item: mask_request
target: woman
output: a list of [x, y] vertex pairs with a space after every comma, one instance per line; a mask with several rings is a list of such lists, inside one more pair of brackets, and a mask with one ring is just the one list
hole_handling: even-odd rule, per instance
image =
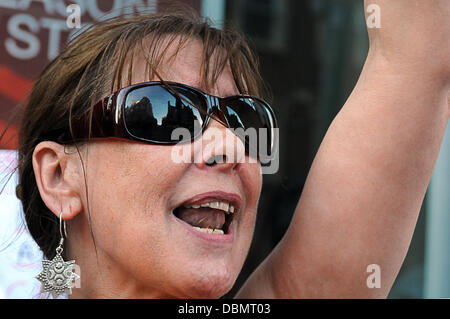
[[[113, 297], [117, 298], [220, 297], [230, 290], [242, 267], [252, 238], [261, 186], [260, 152], [253, 156], [238, 134], [226, 134], [230, 128], [238, 127], [273, 130], [275, 123], [270, 107], [260, 98], [263, 92], [255, 58], [241, 37], [234, 33], [216, 30], [186, 14], [156, 14], [107, 22], [82, 34], [47, 67], [35, 85], [27, 106], [20, 133], [18, 196], [22, 201], [29, 230], [49, 260], [63, 250], [64, 260], [74, 260], [81, 270], [81, 284], [69, 297], [80, 298]], [[438, 153], [449, 115], [447, 100], [449, 81], [448, 15], [450, 4], [445, 0], [435, 2], [431, 9], [424, 0], [411, 8], [407, 0], [389, 1], [378, 0], [384, 22], [381, 29], [370, 29], [371, 47], [362, 75], [351, 96], [331, 125], [315, 159], [289, 229], [280, 243], [243, 286], [237, 297], [386, 297], [407, 251], [417, 217]], [[366, 284], [367, 265], [378, 264], [382, 272], [381, 288], [373, 289]], [[183, 128], [194, 134], [188, 143], [174, 144], [170, 129]], [[188, 161], [174, 161], [173, 155], [187, 144], [191, 146]], [[212, 145], [201, 143], [201, 137], [213, 131], [220, 133]], [[245, 160], [238, 160], [227, 153], [227, 149], [245, 149]], [[67, 221], [67, 239], [59, 246], [63, 233], [61, 221]], [[273, 136], [269, 134], [263, 141], [272, 146]], [[203, 130], [194, 130], [195, 120]], [[243, 96], [229, 100], [223, 98], [237, 95]], [[176, 108], [178, 116], [169, 115]]]

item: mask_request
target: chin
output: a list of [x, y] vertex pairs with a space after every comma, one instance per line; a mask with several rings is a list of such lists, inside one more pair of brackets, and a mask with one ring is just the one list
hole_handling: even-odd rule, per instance
[[238, 274], [231, 272], [226, 269], [221, 270], [217, 268], [209, 272], [199, 272], [189, 275], [183, 288], [184, 292], [184, 298], [205, 299], [215, 299], [220, 298], [230, 291], [234, 284]]

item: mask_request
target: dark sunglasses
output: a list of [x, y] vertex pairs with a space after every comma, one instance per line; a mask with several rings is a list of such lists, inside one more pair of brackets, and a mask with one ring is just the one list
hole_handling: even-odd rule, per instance
[[[93, 106], [92, 125], [89, 129], [89, 112], [72, 120], [73, 137], [66, 132], [60, 140], [67, 142], [82, 139], [116, 137], [156, 144], [172, 145], [183, 142], [191, 142], [200, 136], [206, 129], [212, 117], [230, 128], [244, 142], [247, 154], [256, 154], [262, 162], [268, 160], [274, 156], [276, 145], [276, 119], [273, 111], [268, 103], [259, 98], [246, 95], [238, 95], [222, 98], [207, 94], [195, 88], [180, 83], [155, 81], [141, 83], [123, 88], [111, 94]], [[188, 138], [179, 135], [174, 137], [173, 131], [180, 128], [185, 129], [190, 133]], [[253, 129], [258, 133], [256, 139], [250, 138], [251, 134], [247, 134], [248, 129]]]

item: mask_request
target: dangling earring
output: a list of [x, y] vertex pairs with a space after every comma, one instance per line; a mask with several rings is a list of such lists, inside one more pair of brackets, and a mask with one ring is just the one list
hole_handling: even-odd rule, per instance
[[[41, 282], [41, 292], [50, 292], [55, 299], [60, 295], [64, 293], [71, 294], [72, 292], [72, 282], [80, 277], [72, 270], [75, 260], [65, 262], [61, 255], [63, 251], [64, 237], [67, 237], [65, 221], [62, 220], [62, 211], [59, 217], [60, 224], [59, 226], [61, 239], [57, 248], [56, 249], [56, 256], [51, 260], [42, 260], [43, 270], [36, 278]], [[64, 227], [64, 235], [62, 229]]]

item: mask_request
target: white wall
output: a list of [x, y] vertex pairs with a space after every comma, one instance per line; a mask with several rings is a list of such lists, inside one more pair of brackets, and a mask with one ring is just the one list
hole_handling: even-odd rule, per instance
[[0, 150], [0, 190], [5, 187], [0, 195], [0, 298], [34, 298], [38, 296], [40, 287], [39, 281], [34, 278], [41, 270], [41, 264], [42, 254], [37, 245], [31, 237], [26, 228], [22, 212], [22, 207], [20, 202], [15, 195], [15, 188], [17, 180], [17, 174], [11, 175], [11, 170], [16, 164], [16, 152]]

